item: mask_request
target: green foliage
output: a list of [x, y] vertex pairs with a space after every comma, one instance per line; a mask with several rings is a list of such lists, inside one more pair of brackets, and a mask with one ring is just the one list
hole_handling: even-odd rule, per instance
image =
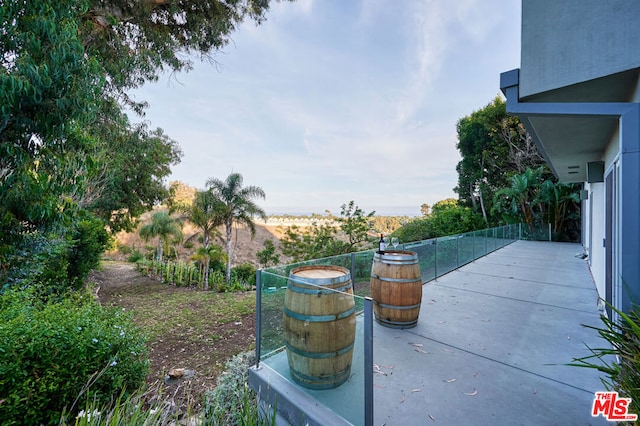
[[292, 258], [294, 262], [338, 255], [358, 251], [371, 242], [368, 236], [368, 231], [375, 212], [371, 212], [367, 214], [356, 205], [353, 200], [341, 206], [341, 217], [328, 216], [329, 221], [333, 221], [335, 224], [313, 222], [311, 227], [302, 228], [295, 225], [287, 228], [284, 236], [281, 240], [281, 247], [282, 253]]
[[279, 255], [276, 252], [276, 248], [272, 240], [264, 240], [264, 249], [256, 253], [258, 261], [262, 268], [265, 268], [271, 265], [276, 265], [279, 263], [280, 259]]
[[542, 166], [536, 169], [527, 169], [524, 173], [512, 175], [509, 180], [511, 185], [496, 192], [492, 213], [501, 215], [504, 222], [509, 223], [523, 223], [528, 226], [530, 232], [548, 223], [553, 224], [553, 240], [558, 241], [572, 241], [579, 236], [579, 229], [574, 229], [580, 220], [579, 209], [579, 185], [555, 182], [550, 179], [544, 179], [544, 170]]
[[180, 223], [176, 219], [172, 218], [166, 210], [162, 210], [153, 214], [151, 218], [151, 222], [141, 227], [139, 231], [140, 237], [145, 241], [157, 237], [159, 238], [157, 249], [157, 258], [161, 263], [163, 259], [163, 252], [168, 251], [172, 236], [177, 241], [182, 241], [182, 231]]
[[165, 190], [163, 179], [171, 173], [170, 166], [179, 163], [182, 154], [177, 142], [171, 139], [159, 128], [154, 130], [148, 129], [145, 123], [131, 124], [125, 114], [119, 112], [115, 106], [111, 110], [104, 113], [105, 118], [91, 128], [98, 141], [90, 151], [92, 167], [87, 173], [86, 183], [82, 192], [73, 198], [77, 203], [93, 212], [109, 224], [110, 229], [114, 232], [121, 230], [131, 231], [136, 224], [136, 218], [167, 197], [169, 191]]
[[98, 266], [101, 254], [110, 243], [111, 237], [106, 231], [101, 221], [85, 213], [82, 218], [73, 223], [66, 229], [62, 229], [57, 233], [46, 233], [35, 232], [24, 235], [21, 240], [16, 242], [5, 255], [4, 262], [4, 267], [0, 273], [0, 290], [15, 286], [25, 286], [38, 285], [43, 297], [60, 297], [70, 290], [81, 288], [86, 277], [90, 270]]
[[100, 257], [111, 242], [111, 237], [106, 230], [102, 221], [94, 217], [89, 216], [75, 223], [69, 255], [69, 267], [68, 269], [69, 277], [79, 282], [84, 282], [89, 272], [94, 269], [99, 265]]
[[491, 216], [494, 194], [500, 189], [508, 186], [508, 179], [511, 174], [524, 172], [527, 167], [534, 168], [544, 165], [544, 161], [533, 142], [517, 118], [506, 114], [506, 104], [499, 96], [483, 108], [459, 120], [457, 126], [458, 142], [457, 146], [462, 158], [456, 168], [459, 176], [456, 191], [462, 204], [483, 214], [487, 222], [491, 224], [497, 223], [499, 219]]
[[144, 255], [137, 249], [136, 249], [134, 250], [133, 250], [127, 259], [128, 262], [135, 263], [143, 259], [144, 259]]
[[208, 57], [215, 50], [225, 46], [236, 27], [247, 18], [260, 22], [268, 9], [269, 1], [253, 0], [223, 2], [218, 0], [156, 1], [131, 2], [122, 0], [93, 1], [85, 0], [43, 0], [37, 1], [5, 0], [0, 8], [0, 22], [5, 22], [0, 37], [0, 204], [3, 214], [0, 223], [2, 234], [18, 239], [25, 231], [49, 231], [64, 221], [69, 211], [77, 207], [87, 209], [110, 224], [111, 230], [132, 229], [136, 216], [149, 208], [166, 194], [161, 180], [169, 174], [168, 168], [180, 158], [179, 148], [160, 129], [149, 131], [144, 123], [134, 124], [129, 123], [124, 107], [141, 115], [146, 103], [133, 101], [126, 92], [158, 78], [160, 72], [189, 70], [194, 56]]
[[575, 358], [570, 365], [581, 367], [596, 369], [606, 374], [607, 378], [601, 380], [608, 391], [617, 391], [622, 397], [631, 398], [630, 413], [640, 413], [640, 308], [637, 304], [632, 307], [631, 311], [627, 314], [609, 305], [614, 313], [621, 319], [617, 321], [601, 315], [602, 327], [596, 327], [588, 325], [583, 326], [596, 330], [600, 336], [612, 346], [605, 348], [589, 348], [593, 355], [580, 358]]
[[232, 228], [234, 224], [240, 225], [249, 227], [252, 237], [255, 235], [255, 225], [253, 221], [254, 216], [258, 216], [266, 220], [266, 215], [263, 209], [258, 206], [254, 201], [256, 199], [264, 199], [265, 195], [264, 190], [257, 186], [249, 186], [243, 187], [243, 176], [239, 173], [232, 173], [223, 181], [216, 178], [210, 178], [206, 184], [211, 194], [217, 201], [221, 208], [218, 215], [225, 227], [225, 233], [224, 237], [227, 255], [226, 275], [225, 278], [228, 284], [231, 279], [232, 241]]
[[252, 288], [256, 283], [256, 268], [250, 263], [244, 263], [234, 267], [232, 271], [233, 271], [236, 279], [242, 284], [244, 288]]
[[130, 316], [121, 311], [103, 308], [93, 300], [92, 295], [78, 295], [55, 302], [42, 302], [33, 286], [31, 290], [10, 290], [0, 296], [0, 394], [4, 399], [0, 413], [0, 423], [8, 425], [15, 424], [56, 424], [64, 408], [72, 412], [77, 411], [76, 398], [84, 397], [105, 403], [122, 389], [126, 392], [133, 391], [143, 383], [148, 367], [144, 338], [134, 326]]
[[377, 234], [381, 233], [386, 235], [390, 234], [404, 225], [410, 221], [410, 218], [407, 216], [373, 216], [368, 219], [369, 225], [369, 229], [375, 230]]
[[268, 415], [266, 419], [261, 418], [258, 409], [258, 402], [254, 392], [248, 386], [248, 368], [255, 363], [255, 355], [252, 351], [235, 355], [225, 366], [225, 372], [219, 377], [216, 389], [205, 394], [204, 425], [257, 425], [262, 426], [275, 424], [275, 414]]
[[455, 199], [447, 199], [438, 202], [432, 207], [431, 212], [428, 216], [415, 219], [409, 222], [401, 228], [394, 232], [391, 236], [397, 236], [402, 243], [424, 240], [444, 236], [464, 233], [484, 228], [484, 222], [481, 215], [475, 212], [470, 208], [459, 205]]
[[133, 249], [130, 247], [124, 244], [117, 244], [117, 250], [124, 255], [129, 255], [132, 253]]

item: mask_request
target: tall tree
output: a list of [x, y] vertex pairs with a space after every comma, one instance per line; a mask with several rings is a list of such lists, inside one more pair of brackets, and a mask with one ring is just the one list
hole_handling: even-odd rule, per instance
[[256, 199], [265, 199], [265, 194], [263, 189], [257, 186], [251, 186], [243, 187], [243, 178], [241, 174], [237, 173], [232, 173], [223, 181], [216, 178], [212, 178], [207, 181], [206, 185], [214, 196], [223, 204], [221, 217], [225, 227], [225, 235], [224, 240], [228, 257], [226, 271], [226, 281], [229, 282], [231, 277], [231, 265], [233, 256], [232, 241], [232, 229], [234, 224], [246, 225], [250, 230], [252, 237], [255, 235], [255, 225], [252, 218], [256, 215], [266, 220], [266, 215], [263, 209], [258, 206], [254, 201]]
[[[146, 103], [133, 101], [126, 92], [158, 78], [160, 72], [189, 70], [195, 57], [213, 60], [213, 53], [226, 45], [238, 25], [247, 18], [261, 23], [269, 6], [269, 0], [144, 0], [140, 1], [120, 0], [4, 0], [0, 5], [0, 21], [4, 24], [0, 32], [0, 184], [0, 230], [18, 237], [23, 230], [55, 226], [62, 221], [74, 200], [85, 199], [84, 188], [112, 188], [99, 183], [105, 170], [95, 156], [96, 144], [110, 145], [113, 128], [133, 136], [127, 140], [133, 144], [140, 140], [138, 127], [111, 118], [121, 116], [123, 106], [142, 114]], [[151, 132], [148, 137], [154, 140], [162, 136]], [[90, 178], [99, 178], [91, 183], [85, 182]], [[150, 207], [143, 196], [143, 204]]]
[[224, 212], [225, 206], [209, 191], [197, 191], [191, 204], [185, 203], [180, 204], [183, 215], [182, 217], [193, 224], [197, 228], [197, 232], [187, 238], [188, 242], [201, 235], [203, 238], [203, 250], [200, 258], [204, 260], [204, 289], [208, 291], [209, 285], [209, 281], [210, 241], [212, 236], [220, 234], [216, 228], [223, 224]]
[[544, 160], [522, 125], [516, 117], [507, 116], [505, 102], [499, 97], [498, 96], [483, 108], [459, 120], [457, 124], [458, 141], [457, 146], [462, 158], [456, 168], [458, 172], [458, 184], [455, 189], [462, 203], [482, 213], [486, 223], [497, 221], [491, 217], [492, 206], [495, 192], [510, 185], [509, 181], [510, 175], [522, 173], [528, 168], [535, 169], [544, 164]]
[[169, 211], [163, 210], [153, 214], [151, 218], [151, 222], [141, 227], [138, 234], [146, 241], [152, 238], [158, 237], [157, 254], [157, 260], [162, 263], [163, 257], [163, 249], [168, 249], [172, 237], [176, 240], [182, 240], [183, 237], [181, 227], [175, 219], [169, 215]]

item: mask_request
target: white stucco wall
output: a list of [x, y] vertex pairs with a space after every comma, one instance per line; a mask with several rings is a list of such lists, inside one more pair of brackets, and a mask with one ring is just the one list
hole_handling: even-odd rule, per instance
[[593, 278], [600, 296], [604, 298], [605, 292], [605, 255], [603, 243], [605, 228], [604, 207], [605, 203], [604, 188], [604, 183], [593, 183], [589, 185], [589, 205], [593, 206], [593, 210], [584, 216], [584, 220], [592, 219], [591, 225], [586, 227], [591, 231], [590, 237], [591, 245], [589, 248], [589, 262]]
[[640, 36], [640, 26], [637, 21], [640, 14], [640, 0], [522, 0], [521, 79], [520, 96], [523, 97], [613, 74], [623, 70], [633, 69], [640, 66], [640, 57], [637, 53]]
[[[589, 253], [589, 262], [591, 270], [598, 292], [601, 297], [605, 297], [605, 250], [603, 246], [603, 241], [605, 237], [605, 226], [606, 222], [605, 213], [606, 212], [605, 205], [606, 200], [605, 195], [605, 183], [592, 183], [586, 185], [589, 192], [589, 202], [586, 204], [587, 208], [583, 215], [583, 220], [592, 221], [586, 226], [585, 245]], [[605, 176], [611, 169], [616, 161], [618, 160], [620, 139], [619, 138], [619, 131], [616, 131], [612, 137], [602, 158], [605, 163]], [[590, 241], [592, 246], [587, 247]]]

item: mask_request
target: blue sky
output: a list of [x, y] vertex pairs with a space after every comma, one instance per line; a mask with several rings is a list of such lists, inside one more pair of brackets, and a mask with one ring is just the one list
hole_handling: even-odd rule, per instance
[[457, 183], [456, 121], [489, 103], [499, 92], [499, 73], [520, 66], [520, 0], [299, 0], [293, 3], [273, 3], [264, 24], [244, 23], [233, 36], [233, 42], [214, 56], [216, 64], [196, 62], [192, 72], [162, 77], [134, 93], [136, 99], [150, 102], [145, 119], [154, 127], [161, 127], [181, 145], [184, 155], [168, 180], [178, 180], [202, 189], [209, 177], [224, 179], [232, 172], [242, 173], [245, 184], [263, 187], [267, 199], [258, 203], [269, 213], [339, 213], [341, 205], [353, 200], [368, 213], [420, 215], [420, 205], [456, 196], [453, 190]]

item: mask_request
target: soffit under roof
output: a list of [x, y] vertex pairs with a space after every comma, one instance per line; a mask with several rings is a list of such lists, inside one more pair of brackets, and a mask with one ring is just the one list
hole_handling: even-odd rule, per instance
[[[538, 143], [544, 150], [545, 155], [559, 179], [564, 182], [586, 182], [586, 166], [588, 162], [602, 161], [605, 150], [618, 126], [618, 119], [609, 117], [530, 116], [526, 118], [530, 133], [533, 129]], [[523, 98], [520, 102], [534, 103], [541, 102], [577, 102], [631, 102], [635, 91], [640, 69], [635, 69]]]

